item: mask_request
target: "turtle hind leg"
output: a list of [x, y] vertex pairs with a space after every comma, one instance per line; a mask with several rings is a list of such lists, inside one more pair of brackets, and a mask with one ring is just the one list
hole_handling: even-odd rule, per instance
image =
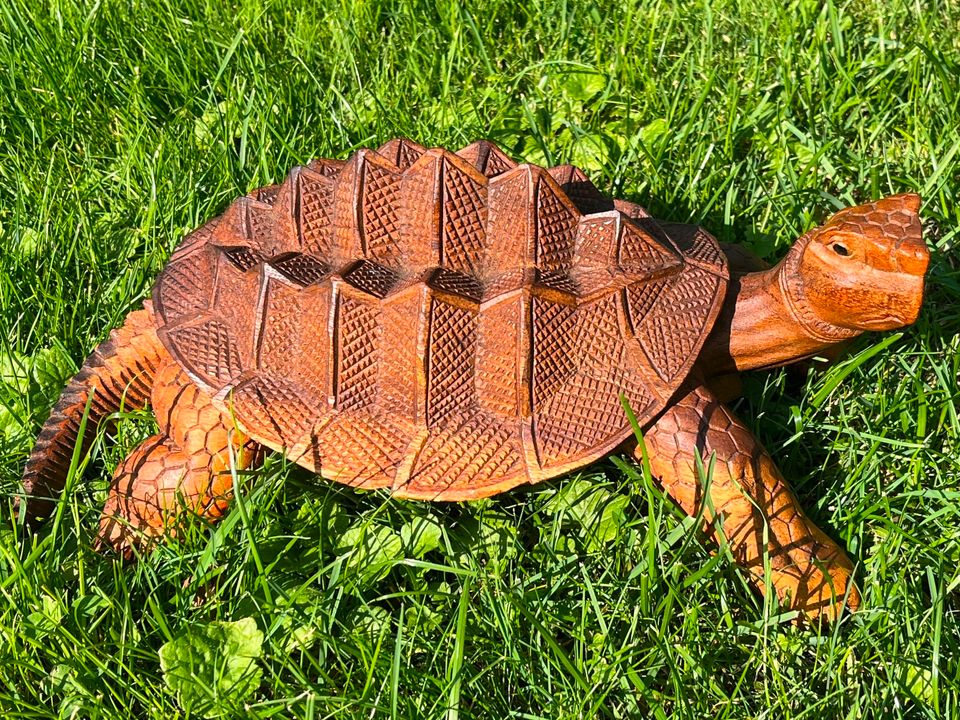
[[769, 559], [771, 583], [781, 602], [811, 618], [837, 619], [844, 605], [853, 611], [859, 606], [860, 596], [852, 581], [853, 565], [844, 552], [806, 517], [773, 461], [752, 433], [702, 385], [681, 391], [676, 401], [643, 436], [653, 475], [659, 478], [665, 491], [690, 515], [696, 515], [704, 504], [703, 485], [696, 470], [695, 453], [700, 453], [706, 469], [714, 452], [716, 460], [709, 488], [709, 501], [703, 509], [703, 517], [715, 533], [715, 518], [720, 517], [723, 535], [735, 560], [748, 571], [761, 592], [765, 591], [765, 554]]
[[259, 446], [240, 432], [231, 420], [214, 406], [209, 395], [194, 385], [176, 363], [170, 362], [158, 372], [151, 394], [151, 401], [161, 432], [145, 440], [127, 456], [116, 470], [101, 518], [97, 547], [109, 546], [128, 556], [135, 547], [146, 547], [161, 537], [175, 535], [180, 524], [188, 515], [198, 515], [209, 520], [217, 520], [227, 511], [233, 490], [232, 470], [243, 470], [256, 463], [260, 455]]

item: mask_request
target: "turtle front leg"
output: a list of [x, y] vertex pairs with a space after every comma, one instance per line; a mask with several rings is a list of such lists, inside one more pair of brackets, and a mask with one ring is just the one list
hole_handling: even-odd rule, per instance
[[160, 427], [160, 433], [147, 439], [131, 452], [116, 470], [101, 519], [97, 545], [111, 547], [128, 556], [133, 548], [147, 546], [160, 537], [173, 535], [186, 514], [192, 513], [210, 520], [218, 519], [225, 513], [232, 495], [232, 468], [243, 470], [254, 464], [259, 456], [259, 446], [240, 432], [232, 421], [213, 405], [210, 396], [194, 385], [176, 363], [171, 362], [158, 372], [151, 392], [151, 403]]
[[[765, 584], [764, 552], [769, 558], [771, 584], [781, 602], [813, 619], [837, 619], [844, 606], [855, 611], [861, 599], [852, 579], [853, 565], [844, 552], [805, 516], [772, 459], [752, 433], [704, 386], [682, 389], [678, 399], [643, 436], [653, 476], [660, 478], [663, 488], [690, 516], [695, 516], [704, 504], [703, 517], [712, 535], [720, 523], [723, 537], [736, 561], [749, 572], [755, 585], [763, 592]], [[695, 457], [699, 453], [706, 469], [713, 453], [716, 457], [708, 498], [704, 497], [704, 486], [696, 470]]]

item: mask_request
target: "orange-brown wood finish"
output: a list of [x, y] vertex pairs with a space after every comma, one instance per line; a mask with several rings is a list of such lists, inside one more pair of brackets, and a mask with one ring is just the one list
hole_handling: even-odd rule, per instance
[[[774, 586], [783, 601], [809, 615], [835, 616], [844, 597], [852, 608], [858, 601], [847, 556], [803, 516], [767, 453], [706, 388], [732, 388], [731, 375], [742, 369], [779, 365], [822, 352], [865, 330], [895, 328], [914, 321], [922, 299], [927, 253], [920, 235], [917, 195], [903, 195], [848, 209], [802, 237], [779, 265], [768, 269], [731, 250], [732, 276], [726, 253], [702, 227], [656, 221], [639, 205], [603, 197], [578, 168], [517, 164], [491, 143], [479, 142], [455, 152], [398, 140], [341, 161], [323, 159], [293, 170], [283, 183], [255, 191], [185, 238], [155, 284], [152, 310], [136, 314], [74, 381], [48, 421], [24, 475], [27, 494], [55, 494], [81, 401], [93, 382], [112, 387], [137, 379], [132, 398], [142, 405], [151, 389], [162, 432], [137, 448], [117, 470], [101, 527], [101, 541], [119, 549], [172, 532], [186, 511], [214, 519], [226, 511], [234, 470], [253, 465], [261, 444], [330, 479], [363, 488], [388, 488], [398, 497], [437, 500], [477, 499], [569, 472], [612, 451], [633, 436], [620, 402], [626, 397], [644, 428], [652, 465], [668, 493], [688, 512], [699, 511], [701, 484], [693, 471], [695, 454], [716, 454], [717, 466], [705, 518], [720, 517], [734, 555], [759, 582], [766, 533]], [[25, 510], [40, 516], [46, 508], [29, 499]]]
[[[108, 340], [101, 344], [83, 363], [79, 372], [70, 381], [52, 410], [27, 461], [22, 481], [24, 495], [17, 500], [22, 513], [31, 521], [49, 514], [63, 488], [78, 441], [80, 446], [79, 458], [88, 449], [95, 436], [98, 424], [119, 408], [142, 409], [150, 396], [153, 378], [158, 367], [170, 361], [170, 356], [157, 339], [153, 315], [149, 308], [129, 313], [123, 326], [112, 331]], [[85, 424], [83, 436], [78, 438], [82, 424]]]
[[[695, 383], [681, 389], [673, 403], [643, 436], [652, 474], [660, 479], [663, 488], [691, 517], [702, 513], [705, 531], [728, 545], [734, 559], [747, 570], [761, 592], [766, 587], [765, 564], [769, 563], [770, 583], [782, 603], [812, 617], [836, 618], [845, 606], [854, 611], [860, 604], [860, 594], [852, 582], [853, 564], [843, 551], [805, 516], [774, 462], [751, 432], [701, 384]], [[713, 466], [708, 478], [697, 470], [695, 456], [701, 456], [703, 471]], [[642, 461], [640, 447], [633, 452]]]
[[914, 323], [920, 309], [929, 254], [922, 237], [919, 216], [920, 197], [914, 194], [902, 194], [864, 205], [843, 209], [824, 224], [801, 237], [776, 267], [734, 277], [729, 298], [701, 358], [702, 364], [717, 373], [778, 366], [823, 352], [868, 330], [889, 330]]
[[233, 494], [233, 474], [250, 466], [258, 456], [258, 445], [237, 429], [233, 421], [214, 406], [209, 396], [192, 383], [178, 364], [169, 359], [159, 370], [154, 379], [150, 402], [158, 421], [160, 432], [146, 439], [126, 457], [115, 472], [101, 518], [98, 541], [126, 554], [134, 547], [148, 545], [158, 537], [175, 535], [179, 523], [192, 513], [212, 521], [220, 518], [226, 511]]

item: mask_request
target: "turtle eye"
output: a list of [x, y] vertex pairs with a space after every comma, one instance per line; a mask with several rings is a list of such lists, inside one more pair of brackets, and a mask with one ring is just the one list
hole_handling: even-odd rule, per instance
[[834, 253], [842, 257], [847, 257], [851, 255], [850, 251], [847, 246], [840, 242], [833, 242], [830, 246]]

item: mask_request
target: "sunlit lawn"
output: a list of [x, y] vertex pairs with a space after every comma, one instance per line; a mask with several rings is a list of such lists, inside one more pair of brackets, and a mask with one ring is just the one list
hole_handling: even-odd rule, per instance
[[[133, 566], [90, 550], [104, 488], [115, 464], [151, 429], [145, 415], [125, 422], [93, 451], [82, 482], [67, 491], [58, 520], [25, 539], [9, 508], [0, 517], [0, 709], [4, 717], [440, 717], [767, 717], [771, 718], [954, 717], [960, 714], [958, 595], [960, 574], [960, 423], [957, 418], [960, 275], [956, 250], [960, 180], [960, 9], [954, 4], [798, 2], [598, 3], [487, 2], [468, 12], [455, 2], [111, 1], [96, 4], [10, 0], [0, 8], [0, 443], [3, 492], [11, 497], [40, 424], [78, 362], [141, 301], [180, 236], [251, 188], [281, 179], [289, 167], [315, 156], [340, 156], [398, 135], [453, 149], [485, 136], [526, 161], [581, 164], [605, 191], [640, 202], [662, 218], [703, 223], [722, 241], [740, 241], [772, 260], [816, 220], [845, 205], [908, 189], [922, 193], [933, 256], [926, 309], [913, 329], [861, 338], [841, 363], [820, 374], [776, 373], [747, 377], [745, 398], [735, 405], [777, 458], [812, 517], [856, 559], [864, 608], [831, 628], [798, 628], [755, 593], [725, 554], [717, 554], [630, 463], [617, 457], [555, 482], [465, 506], [405, 503], [329, 485], [278, 458], [271, 458], [225, 522], [167, 545]], [[195, 673], [170, 670], [192, 659]]]

